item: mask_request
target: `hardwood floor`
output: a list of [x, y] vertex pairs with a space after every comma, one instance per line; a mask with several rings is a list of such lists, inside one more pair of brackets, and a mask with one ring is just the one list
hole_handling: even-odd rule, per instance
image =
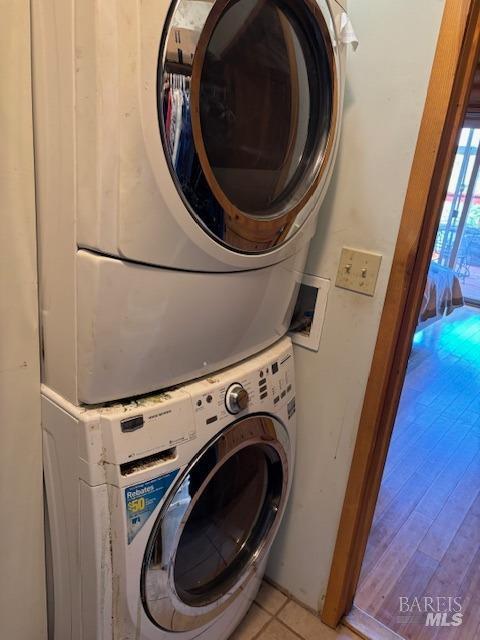
[[[480, 309], [465, 307], [416, 334], [403, 393], [382, 481], [382, 485], [355, 601], [357, 607], [407, 640], [472, 640], [480, 638]], [[449, 607], [448, 597], [458, 597], [457, 603], [450, 602], [452, 608], [462, 607], [462, 624], [458, 626], [425, 627], [426, 613], [418, 611], [417, 602], [423, 610], [430, 605], [445, 612]], [[401, 597], [404, 606], [413, 604], [413, 611], [401, 611]], [[453, 621], [449, 612], [445, 622]], [[443, 598], [437, 607], [436, 597]]]

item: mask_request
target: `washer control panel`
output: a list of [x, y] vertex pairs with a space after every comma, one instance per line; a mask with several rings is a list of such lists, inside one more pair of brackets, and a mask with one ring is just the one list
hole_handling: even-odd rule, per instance
[[228, 412], [235, 415], [246, 409], [249, 403], [249, 392], [239, 383], [233, 383], [227, 390], [225, 397], [225, 405]]
[[290, 420], [295, 411], [294, 364], [290, 338], [284, 338], [273, 347], [235, 366], [186, 386], [185, 390], [191, 395], [197, 429], [211, 427], [215, 430], [231, 422], [233, 416], [242, 417], [251, 413], [266, 412], [274, 414], [285, 412]]

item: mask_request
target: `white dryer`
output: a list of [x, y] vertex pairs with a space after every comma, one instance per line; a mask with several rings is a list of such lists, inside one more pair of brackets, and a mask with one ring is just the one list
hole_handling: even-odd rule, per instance
[[[278, 339], [287, 329], [308, 246], [336, 157], [343, 101], [345, 51], [338, 34], [344, 9], [334, 0], [154, 0], [122, 2], [115, 0], [33, 0], [34, 116], [46, 383], [73, 402], [90, 404], [145, 393], [203, 375], [251, 355]], [[68, 345], [73, 334], [76, 342], [75, 353]]]
[[42, 401], [48, 527], [47, 548], [49, 560], [49, 633], [51, 640], [147, 640], [190, 639], [226, 640], [244, 615], [257, 592], [271, 545], [281, 522], [292, 481], [295, 449], [295, 396], [293, 355], [290, 340], [285, 338], [269, 350], [233, 368], [165, 394], [140, 398], [136, 401], [85, 410], [72, 405], [44, 386]]

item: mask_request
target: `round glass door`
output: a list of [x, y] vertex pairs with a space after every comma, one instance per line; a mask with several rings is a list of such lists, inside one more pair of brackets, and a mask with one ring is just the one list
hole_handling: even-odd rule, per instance
[[243, 585], [255, 572], [256, 563], [261, 562], [277, 529], [285, 501], [288, 482], [288, 436], [283, 426], [277, 421], [267, 416], [254, 416], [236, 422], [218, 435], [201, 453], [181, 476], [162, 510], [152, 531], [145, 555], [142, 573], [142, 598], [147, 614], [158, 627], [174, 631], [184, 631], [202, 626], [217, 616], [239, 593]]
[[261, 253], [281, 245], [292, 235], [294, 222], [313, 194], [325, 170], [333, 141], [336, 89], [334, 57], [329, 32], [316, 0], [181, 0], [174, 5], [166, 28], [159, 66], [158, 110], [164, 149], [177, 187], [192, 215], [214, 238], [230, 248], [247, 253]]

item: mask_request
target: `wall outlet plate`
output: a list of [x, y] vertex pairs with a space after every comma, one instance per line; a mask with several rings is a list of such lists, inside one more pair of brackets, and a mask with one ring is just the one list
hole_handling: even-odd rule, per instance
[[288, 334], [291, 338], [293, 343], [313, 351], [319, 351], [320, 342], [326, 311], [328, 296], [330, 285], [330, 281], [319, 277], [306, 274], [303, 274], [298, 297], [292, 319], [292, 323]]
[[382, 255], [377, 253], [361, 251], [349, 248], [344, 248], [342, 252], [335, 286], [370, 296], [374, 296], [377, 281], [382, 259]]

